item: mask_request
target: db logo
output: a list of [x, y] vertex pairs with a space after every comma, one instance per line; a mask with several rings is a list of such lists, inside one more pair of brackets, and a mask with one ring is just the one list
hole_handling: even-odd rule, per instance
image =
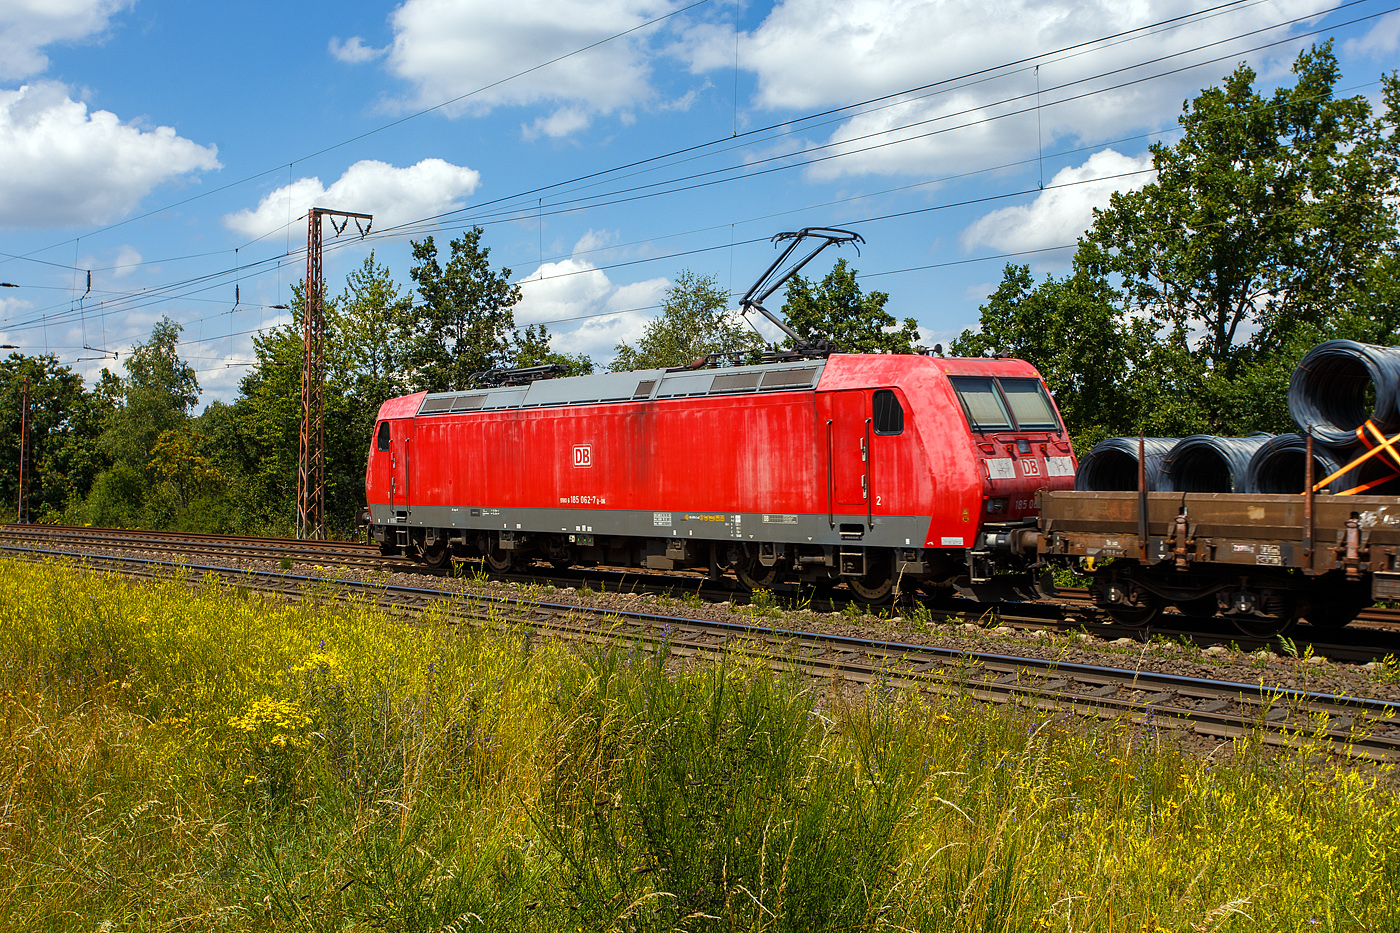
[[576, 468], [586, 468], [591, 467], [591, 445], [575, 445], [573, 448], [573, 466]]

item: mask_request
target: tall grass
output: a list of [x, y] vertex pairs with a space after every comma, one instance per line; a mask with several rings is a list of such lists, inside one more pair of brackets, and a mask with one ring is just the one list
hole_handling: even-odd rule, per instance
[[632, 647], [581, 652], [512, 632], [467, 633], [434, 616], [400, 617], [357, 603], [279, 602], [200, 580], [136, 585], [56, 564], [0, 563], [0, 834], [0, 927], [19, 930], [164, 929], [974, 931], [1378, 930], [1400, 928], [1400, 811], [1386, 770], [1354, 771], [1307, 747], [1280, 755], [1244, 740], [1203, 759], [1146, 727], [1119, 722], [1094, 732], [1080, 721], [969, 700], [873, 692], [859, 700], [818, 702], [809, 682], [775, 675], [750, 656], [679, 672], [667, 669], [666, 654]]

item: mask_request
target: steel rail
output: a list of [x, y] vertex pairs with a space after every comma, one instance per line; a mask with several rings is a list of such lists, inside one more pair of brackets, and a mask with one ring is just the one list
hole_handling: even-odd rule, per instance
[[1324, 740], [1340, 755], [1381, 760], [1400, 760], [1400, 703], [1146, 671], [769, 627], [750, 622], [716, 622], [625, 610], [584, 607], [488, 594], [470, 594], [394, 584], [116, 556], [50, 551], [0, 545], [0, 549], [29, 557], [78, 558], [149, 578], [196, 573], [237, 585], [301, 598], [309, 587], [338, 587], [341, 595], [369, 595], [386, 608], [441, 606], [453, 619], [478, 627], [499, 627], [506, 617], [561, 638], [602, 643], [634, 642], [652, 652], [664, 643], [675, 656], [714, 659], [735, 648], [762, 655], [775, 669], [838, 677], [850, 682], [964, 695], [991, 702], [1022, 702], [1038, 708], [1109, 718], [1126, 718], [1141, 725], [1191, 729], [1204, 735], [1222, 737], [1254, 735], [1271, 744], [1284, 746]]
[[[90, 545], [102, 548], [166, 555], [196, 555], [236, 561], [293, 559], [302, 563], [334, 565], [374, 571], [409, 569], [427, 575], [442, 576], [446, 573], [380, 554], [377, 548], [366, 544], [204, 534], [8, 524], [0, 527], [0, 534], [17, 541], [27, 539]], [[1187, 617], [1169, 613], [1162, 623], [1139, 629], [1103, 621], [1103, 614], [1089, 603], [1087, 590], [1066, 588], [1058, 591], [1059, 599], [1042, 603], [979, 603], [961, 600], [940, 607], [926, 600], [921, 604], [936, 620], [988, 616], [988, 624], [1022, 630], [1079, 631], [1107, 641], [1123, 638], [1142, 640], [1159, 637], [1204, 648], [1222, 644], [1247, 652], [1283, 649], [1285, 644], [1273, 637], [1245, 635], [1187, 621]], [[1398, 629], [1358, 627], [1317, 632], [1307, 627], [1295, 631], [1286, 645], [1296, 651], [1308, 651], [1335, 661], [1363, 663], [1400, 653], [1400, 610], [1367, 610], [1362, 621], [1393, 619]], [[705, 577], [620, 569], [591, 568], [564, 572], [536, 571], [492, 575], [505, 581], [526, 584], [550, 583], [557, 586], [626, 585], [629, 590], [662, 593], [694, 584], [697, 593], [723, 599], [744, 598], [745, 594], [708, 588]], [[847, 604], [838, 598], [812, 600], [811, 609], [839, 613]]]

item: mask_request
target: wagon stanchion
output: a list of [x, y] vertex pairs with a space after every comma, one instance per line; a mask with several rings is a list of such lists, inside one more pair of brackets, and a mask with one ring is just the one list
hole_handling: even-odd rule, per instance
[[1149, 532], [1148, 515], [1147, 472], [1145, 450], [1145, 439], [1141, 431], [1138, 440], [1138, 525], [1139, 547], [1143, 564], [1148, 562], [1148, 536]]
[[1311, 425], [1306, 428], [1306, 441], [1304, 523], [1302, 544], [1305, 562], [1305, 571], [1312, 571], [1314, 519], [1314, 497], [1316, 491], [1314, 485], [1314, 441]]

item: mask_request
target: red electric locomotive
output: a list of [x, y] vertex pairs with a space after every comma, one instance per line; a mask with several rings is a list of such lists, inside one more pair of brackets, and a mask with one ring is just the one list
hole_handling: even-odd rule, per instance
[[833, 353], [829, 356], [746, 366], [629, 372], [543, 380], [480, 390], [405, 396], [383, 404], [370, 452], [365, 485], [372, 536], [382, 549], [441, 566], [454, 556], [480, 555], [498, 572], [537, 557], [561, 566], [585, 564], [732, 570], [748, 588], [791, 582], [844, 582], [863, 601], [881, 602], [902, 588], [957, 585], [974, 591], [1024, 552], [1033, 555], [1038, 490], [1072, 489], [1076, 460], [1056, 408], [1036, 369], [1020, 360]]

